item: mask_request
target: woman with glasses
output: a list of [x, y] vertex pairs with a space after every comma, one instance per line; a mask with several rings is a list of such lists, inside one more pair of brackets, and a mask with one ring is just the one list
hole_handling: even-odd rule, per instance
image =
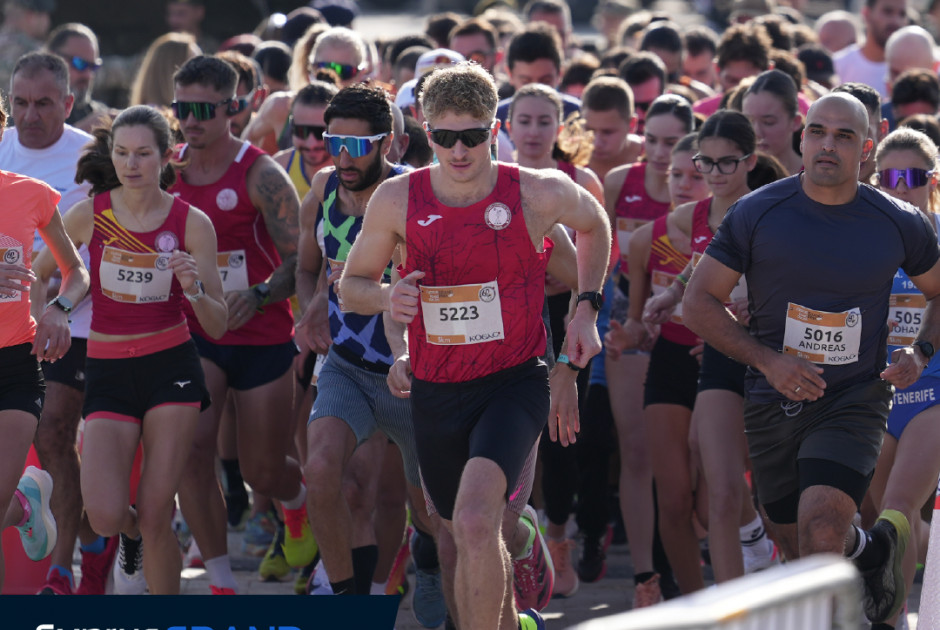
[[[631, 265], [631, 300], [627, 318], [622, 325], [616, 320], [612, 320], [605, 341], [609, 374], [616, 374], [625, 350], [636, 348], [649, 349], [653, 342], [640, 319], [645, 299], [650, 294], [652, 275], [660, 285], [688, 262], [690, 251], [689, 236], [677, 229], [672, 212], [638, 229], [630, 240], [631, 256], [636, 262]], [[651, 606], [662, 599], [660, 576], [654, 573], [652, 554], [653, 533], [652, 468], [647, 426], [642, 422], [634, 422], [632, 428], [618, 421], [622, 468], [632, 469], [635, 477], [644, 479], [644, 485], [625, 486], [622, 473], [620, 496], [625, 522], [635, 521], [643, 528], [628, 532], [635, 571], [637, 575], [633, 608]], [[673, 146], [669, 176], [669, 192], [674, 204], [681, 208], [709, 195], [704, 176], [696, 170], [692, 161], [697, 149], [696, 134], [687, 134]], [[690, 343], [696, 342], [679, 324], [678, 319], [665, 327], [665, 335], [675, 341]], [[671, 418], [674, 410], [686, 415], [684, 409], [672, 410], [675, 405], [654, 403], [643, 412]], [[651, 369], [658, 369], [666, 355], [665, 343], [653, 348], [654, 355], [650, 359]], [[611, 402], [615, 405], [618, 398], [616, 388], [611, 388]], [[626, 414], [614, 407], [619, 421]], [[683, 364], [695, 369], [694, 360]], [[660, 264], [657, 260], [673, 261], [666, 265]], [[672, 378], [679, 380], [679, 372], [674, 372]], [[638, 475], [635, 471], [645, 469], [645, 474]], [[654, 293], [663, 290], [653, 287]], [[663, 374], [662, 369], [652, 375]], [[634, 493], [625, 495], [625, 489]], [[654, 397], [649, 401], [662, 400]]]
[[293, 148], [281, 151], [274, 155], [274, 160], [283, 167], [288, 174], [298, 193], [299, 198], [303, 200], [310, 187], [311, 177], [321, 169], [332, 164], [332, 160], [326, 149], [323, 138], [326, 127], [324, 120], [324, 113], [328, 104], [338, 90], [335, 86], [321, 81], [315, 81], [300, 90], [292, 101], [289, 124]]
[[[691, 106], [684, 98], [674, 95], [664, 95], [655, 99], [646, 110], [646, 123], [644, 129], [645, 157], [643, 161], [613, 169], [606, 176], [604, 182], [606, 205], [620, 250], [620, 273], [614, 280], [609, 293], [612, 302], [610, 322], [626, 322], [633, 307], [640, 309], [649, 293], [646, 269], [646, 255], [637, 259], [643, 261], [637, 277], [644, 279], [635, 292], [632, 287], [631, 236], [641, 227], [667, 214], [672, 207], [669, 186], [669, 176], [673, 147], [695, 127]], [[636, 489], [636, 494], [622, 498], [631, 512], [645, 512], [650, 515], [632, 540], [646, 540], [653, 526], [651, 490], [648, 447], [649, 439], [646, 423], [649, 399], [644, 392], [644, 379], [648, 380], [650, 357], [644, 350], [650, 350], [650, 343], [633, 347], [615, 361], [604, 357], [593, 362], [603, 368], [609, 387], [610, 407], [618, 432], [623, 462], [631, 469], [627, 472], [637, 481], [629, 486]], [[652, 566], [645, 567], [644, 553], [640, 553], [636, 579], [639, 590], [644, 583], [647, 591], [652, 591], [654, 586]], [[660, 382], [657, 388], [666, 391], [672, 389]], [[634, 543], [639, 549], [646, 549], [646, 543]], [[651, 599], [640, 597], [638, 603]], [[651, 237], [647, 236], [641, 240], [648, 242]]]
[[[651, 427], [651, 440], [654, 445], [653, 469], [659, 493], [660, 525], [667, 553], [685, 592], [703, 587], [698, 560], [698, 547], [692, 523], [692, 508], [707, 497], [707, 512], [697, 514], [708, 529], [712, 562], [717, 581], [724, 581], [744, 573], [737, 529], [741, 520], [747, 524], [748, 536], [765, 547], [767, 542], [761, 523], [753, 509], [740, 518], [746, 488], [743, 475], [745, 462], [742, 439], [738, 458], [733, 448], [728, 458], [728, 435], [743, 434], [740, 424], [744, 366], [727, 363], [723, 356], [706, 347], [674, 355], [674, 367], [683, 366], [682, 373], [687, 375], [685, 404], [671, 406], [674, 433], [665, 434], [662, 427]], [[712, 197], [678, 207], [672, 218], [678, 230], [691, 239], [692, 258], [673, 281], [664, 279], [644, 310], [663, 313], [655, 322], [665, 333], [681, 310], [661, 309], [660, 304], [676, 305], [681, 298], [677, 292], [685, 283], [697, 258], [704, 250], [728, 209], [739, 197], [749, 192], [747, 177], [756, 164], [754, 131], [745, 117], [737, 112], [721, 110], [708, 119], [698, 135], [699, 150], [692, 160], [696, 169], [705, 175]], [[701, 355], [701, 369], [692, 355]], [[651, 359], [651, 373], [658, 364]], [[699, 431], [699, 426], [708, 426], [708, 431]]]
[[[144, 579], [152, 594], [179, 593], [181, 560], [171, 523], [178, 486], [191, 445], [199, 412], [210, 404], [203, 373], [183, 309], [184, 299], [189, 301], [201, 326], [217, 339], [226, 332], [227, 310], [216, 263], [216, 236], [208, 216], [165, 191], [176, 177], [170, 163], [172, 151], [169, 124], [158, 111], [144, 105], [126, 109], [115, 121], [111, 131], [97, 130], [93, 146], [78, 161], [77, 178], [91, 183], [94, 197], [77, 204], [67, 215], [66, 228], [73, 242], [88, 245], [91, 257], [91, 289], [93, 312], [88, 348], [83, 448], [82, 495], [92, 529], [104, 536], [121, 535], [120, 553], [114, 565], [115, 592], [144, 592]], [[136, 508], [128, 505], [130, 469], [140, 441], [147, 455], [137, 492]], [[45, 280], [54, 271], [55, 262], [45, 249], [36, 260], [36, 275]], [[142, 550], [144, 543], [148, 550], [145, 563]]]
[[745, 91], [741, 110], [751, 123], [757, 136], [757, 149], [773, 156], [779, 160], [790, 175], [798, 173], [802, 168], [802, 158], [795, 148], [794, 135], [802, 129], [803, 121], [799, 108], [797, 87], [791, 77], [782, 71], [774, 69], [761, 73]]
[[[905, 514], [912, 526], [912, 534], [902, 563], [907, 590], [912, 586], [916, 562], [923, 562], [929, 525], [920, 518], [919, 509], [935, 491], [940, 468], [940, 433], [936, 429], [940, 411], [934, 392], [940, 390], [940, 359], [935, 354], [914, 385], [896, 391], [880, 455], [869, 490], [879, 511], [892, 508]], [[877, 147], [875, 179], [880, 190], [891, 196], [911, 204], [925, 214], [936, 230], [940, 205], [938, 188], [938, 148], [924, 133], [910, 129], [900, 128], [888, 135]], [[917, 339], [923, 315], [925, 300], [902, 269], [897, 271], [892, 288], [888, 340], [888, 361], [895, 349], [910, 345]], [[894, 628], [894, 620], [889, 620], [887, 625]]]

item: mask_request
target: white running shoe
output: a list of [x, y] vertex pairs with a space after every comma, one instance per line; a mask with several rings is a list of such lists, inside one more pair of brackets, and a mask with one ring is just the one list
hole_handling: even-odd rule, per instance
[[143, 562], [142, 547], [142, 540], [132, 540], [122, 533], [118, 554], [113, 566], [113, 593], [119, 595], [141, 595], [145, 593], [147, 586], [142, 567]]

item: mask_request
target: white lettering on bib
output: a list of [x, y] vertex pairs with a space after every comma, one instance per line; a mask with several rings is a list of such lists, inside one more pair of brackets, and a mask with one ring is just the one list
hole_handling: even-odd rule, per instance
[[173, 273], [169, 268], [170, 253], [146, 253], [132, 252], [105, 245], [102, 255], [99, 272], [102, 293], [115, 301], [127, 303], [144, 303], [163, 302], [169, 299], [170, 290]]
[[[12, 247], [0, 247], [0, 261], [6, 264], [23, 264], [23, 246], [14, 246]], [[18, 302], [22, 300], [25, 292], [21, 291], [14, 291], [9, 295], [0, 292], [0, 302]], [[17, 240], [11, 238], [7, 241], [17, 242]]]
[[[337, 274], [341, 274], [345, 266], [345, 262], [327, 258], [331, 275]], [[337, 284], [333, 283], [333, 287], [337, 297], [337, 303], [341, 312], [346, 312], [345, 306], [341, 296], [336, 290]]]
[[249, 288], [245, 250], [236, 250], [232, 251], [218, 252], [217, 259], [217, 264], [222, 281], [223, 292], [227, 292], [245, 290]]
[[923, 318], [923, 314], [926, 307], [926, 299], [924, 294], [894, 294], [890, 295], [888, 320], [891, 324], [887, 343], [891, 345], [906, 346], [913, 344], [919, 333]]
[[629, 251], [629, 241], [633, 232], [643, 225], [649, 222], [647, 220], [624, 217], [617, 217], [616, 225], [618, 244], [620, 251], [622, 261], [627, 263]]
[[423, 317], [428, 343], [435, 345], [467, 345], [504, 339], [504, 332], [499, 292], [496, 280], [489, 283], [440, 287], [420, 286]]
[[856, 308], [840, 313], [833, 313], [813, 310], [793, 303], [788, 303], [784, 337], [784, 352], [800, 357], [817, 364], [838, 365], [853, 363], [858, 361], [862, 324], [860, 308]]
[[[664, 293], [671, 285], [675, 281], [676, 275], [667, 273], [659, 270], [653, 270], [651, 274], [651, 289], [654, 296]], [[677, 302], [670, 321], [677, 324], [682, 324], [682, 305], [681, 300]]]

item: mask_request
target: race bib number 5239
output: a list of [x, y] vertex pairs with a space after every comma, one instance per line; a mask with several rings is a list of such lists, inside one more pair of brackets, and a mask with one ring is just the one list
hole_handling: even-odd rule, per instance
[[787, 310], [784, 340], [784, 352], [798, 356], [816, 364], [839, 365], [853, 363], [858, 361], [862, 324], [860, 308], [837, 313], [813, 310], [790, 302]]
[[498, 286], [496, 281], [480, 284], [438, 287], [420, 286], [423, 318], [428, 343], [436, 345], [461, 345], [481, 343], [503, 339], [504, 333]]

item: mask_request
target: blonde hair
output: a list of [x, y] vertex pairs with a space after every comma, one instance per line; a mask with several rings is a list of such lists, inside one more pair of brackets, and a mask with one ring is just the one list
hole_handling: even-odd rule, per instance
[[476, 63], [462, 62], [446, 67], [440, 68], [429, 74], [419, 97], [425, 118], [431, 123], [449, 112], [460, 115], [466, 114], [479, 121], [492, 121], [495, 117], [498, 100], [497, 88], [492, 76]]
[[193, 35], [188, 33], [166, 33], [153, 41], [146, 53], [132, 87], [130, 101], [130, 105], [156, 105], [169, 107], [174, 99], [174, 74], [186, 61], [202, 53]]
[[319, 52], [324, 48], [329, 47], [346, 47], [354, 50], [357, 57], [357, 66], [361, 66], [366, 59], [367, 53], [366, 46], [362, 38], [354, 31], [345, 27], [332, 27], [323, 32], [317, 37], [316, 42], [309, 54], [308, 61], [311, 63], [315, 61]]
[[288, 83], [292, 91], [297, 91], [310, 83], [309, 74], [309, 68], [311, 52], [319, 37], [329, 29], [328, 24], [316, 23], [311, 25], [294, 45], [291, 65], [288, 71]]
[[[927, 135], [920, 131], [906, 127], [900, 127], [890, 133], [879, 143], [875, 157], [876, 167], [886, 154], [895, 151], [911, 151], [921, 158], [930, 171], [938, 171], [938, 147]], [[940, 187], [934, 187], [928, 202], [928, 211], [932, 213], [940, 213]]]

